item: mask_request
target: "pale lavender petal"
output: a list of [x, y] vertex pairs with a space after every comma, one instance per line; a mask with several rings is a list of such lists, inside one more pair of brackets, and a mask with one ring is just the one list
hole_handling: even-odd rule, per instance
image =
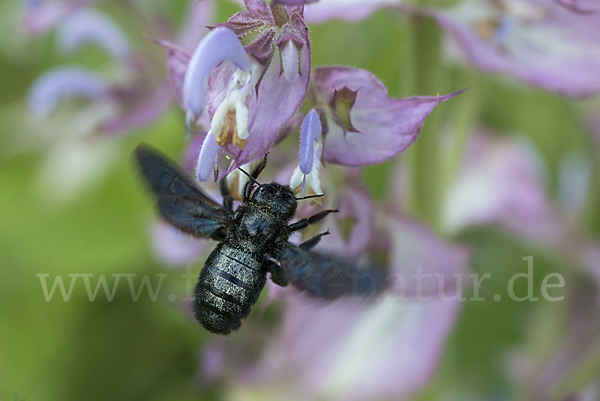
[[390, 98], [384, 85], [372, 74], [366, 70], [350, 67], [320, 67], [315, 69], [314, 85], [317, 98], [321, 103], [328, 104], [333, 97], [335, 91], [347, 88], [351, 91], [357, 91], [355, 101], [349, 115], [352, 125], [358, 132], [348, 131], [344, 136], [344, 129], [328, 114], [327, 129], [322, 159], [331, 163], [359, 167], [383, 162], [393, 158], [402, 152], [415, 141], [427, 116], [438, 104], [455, 96], [461, 92], [440, 96], [417, 96], [398, 99]]
[[366, 251], [374, 231], [375, 216], [375, 212], [373, 204], [368, 192], [362, 187], [355, 186], [340, 192], [339, 201], [339, 205], [340, 213], [335, 215], [336, 220], [349, 218], [355, 222], [348, 238], [347, 254], [358, 255]]
[[96, 99], [106, 97], [109, 93], [106, 83], [99, 77], [92, 72], [83, 68], [74, 66], [72, 67], [60, 67], [46, 72], [35, 81], [29, 91], [28, 98], [28, 107], [31, 112], [38, 115], [44, 116], [50, 113], [60, 101], [67, 97], [71, 97], [75, 96]]
[[[104, 131], [111, 135], [115, 135], [135, 129], [149, 124], [155, 121], [162, 116], [170, 104], [172, 99], [169, 95], [169, 88], [164, 84], [157, 87], [149, 97], [137, 97], [133, 102], [129, 101], [121, 102], [121, 109], [119, 114], [104, 125]], [[118, 102], [120, 100], [117, 95], [115, 98]]]
[[152, 230], [152, 248], [157, 257], [169, 266], [185, 267], [192, 261], [200, 257], [207, 248], [208, 244], [207, 240], [199, 240], [199, 239], [184, 233], [170, 225], [166, 223], [155, 224]]
[[557, 3], [566, 7], [570, 10], [580, 14], [592, 14], [600, 12], [600, 6], [596, 0], [580, 1], [582, 0], [555, 0]]
[[[330, 231], [330, 235], [323, 237], [316, 251], [323, 251], [344, 257], [359, 257], [367, 254], [369, 245], [374, 233], [375, 212], [373, 204], [367, 190], [363, 187], [355, 183], [359, 181], [359, 177], [355, 177], [353, 181], [348, 176], [347, 180], [349, 183], [347, 187], [339, 193], [334, 203], [339, 210], [334, 216], [322, 226]], [[342, 233], [341, 225], [349, 232]], [[348, 227], [348, 221], [352, 224]]]
[[67, 53], [74, 52], [87, 43], [92, 43], [103, 48], [113, 55], [115, 59], [120, 60], [126, 57], [130, 52], [130, 44], [127, 38], [121, 29], [115, 23], [111, 18], [104, 14], [91, 9], [88, 9], [77, 12], [60, 25], [57, 34], [58, 48]]
[[366, 18], [376, 11], [382, 8], [400, 5], [405, 2], [402, 0], [371, 0], [367, 1], [361, 0], [321, 0], [306, 7], [304, 11], [306, 21], [310, 23], [320, 23], [331, 19], [360, 20]]
[[185, 108], [183, 102], [183, 91], [185, 76], [191, 56], [182, 48], [174, 44], [164, 40], [155, 40], [155, 43], [159, 44], [167, 49], [167, 71], [172, 93], [175, 97], [182, 108]]
[[322, 129], [318, 115], [314, 109], [312, 109], [305, 118], [302, 124], [300, 132], [300, 159], [299, 163], [300, 169], [304, 174], [308, 174], [311, 171], [313, 163], [314, 141], [320, 137]]
[[284, 316], [284, 325], [281, 337], [272, 341], [264, 352], [263, 376], [271, 379], [267, 385], [285, 380], [284, 374], [294, 372], [294, 381], [308, 399], [350, 400], [403, 399], [418, 390], [427, 382], [434, 372], [441, 354], [445, 339], [453, 324], [459, 304], [455, 302], [406, 303], [389, 296], [378, 304], [364, 305], [343, 301], [317, 306], [311, 301], [304, 300], [299, 297], [289, 297]]
[[39, 35], [54, 27], [72, 13], [92, 2], [94, 0], [86, 0], [64, 1], [57, 0], [37, 1], [32, 1], [24, 0], [25, 10], [24, 25], [27, 32], [32, 35]]
[[195, 135], [190, 139], [183, 156], [182, 166], [187, 172], [192, 173], [197, 167], [199, 154], [203, 143], [206, 137], [207, 132], [202, 132], [201, 134]]
[[197, 169], [197, 177], [201, 182], [206, 181], [213, 175], [215, 163], [218, 153], [219, 147], [216, 142], [215, 137], [209, 132], [204, 141], [199, 155]]
[[235, 66], [247, 72], [250, 72], [250, 60], [243, 47], [234, 33], [230, 30], [223, 27], [219, 27], [207, 34], [199, 44], [192, 56], [187, 69], [184, 81], [183, 92], [183, 102], [187, 113], [186, 119], [189, 123], [205, 111], [205, 94], [208, 77], [213, 68], [222, 62], [228, 60], [232, 62]]
[[468, 226], [493, 223], [500, 223], [511, 231], [534, 242], [547, 245], [560, 243], [562, 237], [565, 233], [563, 225], [550, 204], [546, 191], [540, 158], [531, 144], [519, 139], [494, 138], [483, 135], [475, 135], [467, 148], [465, 162], [448, 192], [443, 211], [444, 223], [447, 230], [454, 233]]
[[280, 131], [275, 141], [274, 146], [276, 146], [284, 140], [290, 135], [296, 131], [296, 130], [301, 124], [303, 120], [304, 114], [298, 111], [292, 118]]
[[[452, 8], [431, 10], [431, 13], [455, 40], [462, 55], [473, 64], [484, 71], [506, 73], [528, 83], [571, 97], [578, 98], [590, 96], [600, 93], [600, 76], [597, 72], [600, 68], [600, 43], [597, 39], [600, 35], [600, 14], [581, 16], [553, 2], [530, 1], [518, 3], [524, 7], [501, 9], [494, 0], [466, 0]], [[498, 40], [496, 24], [507, 17], [513, 20], [510, 30], [501, 35], [503, 40]], [[500, 29], [507, 28], [500, 24]]]
[[463, 300], [462, 292], [468, 280], [467, 265], [469, 253], [465, 247], [449, 244], [445, 242], [424, 225], [407, 217], [392, 211], [379, 211], [378, 220], [384, 227], [390, 239], [389, 244], [390, 260], [389, 264], [390, 274], [389, 279], [393, 281], [392, 291], [401, 296], [421, 301], [440, 300]]

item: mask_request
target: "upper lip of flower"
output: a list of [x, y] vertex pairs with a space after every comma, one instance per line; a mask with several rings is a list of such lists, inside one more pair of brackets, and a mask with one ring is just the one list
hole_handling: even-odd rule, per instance
[[185, 76], [183, 91], [183, 102], [186, 109], [186, 125], [189, 129], [190, 123], [205, 111], [205, 93], [209, 75], [213, 68], [222, 62], [226, 60], [233, 62], [236, 67], [245, 72], [250, 72], [251, 68], [251, 64], [250, 59], [234, 33], [230, 30], [226, 28], [216, 28], [204, 37], [194, 52], [190, 60]]
[[[272, 147], [279, 132], [291, 119], [305, 99], [310, 79], [310, 45], [307, 29], [302, 17], [302, 7], [288, 7], [277, 5], [267, 6], [261, 2], [246, 1], [247, 9], [235, 15], [227, 22], [220, 24], [202, 40], [188, 64], [183, 87], [183, 104], [186, 110], [186, 124], [188, 128], [206, 109], [212, 118], [211, 131], [219, 146], [220, 152], [227, 153], [233, 158], [233, 162], [225, 173], [262, 156]], [[171, 77], [171, 82], [178, 82], [178, 77]], [[229, 63], [222, 63], [227, 60], [232, 61], [235, 68]], [[170, 45], [171, 53], [176, 52]], [[174, 68], [170, 73], [177, 73]]]

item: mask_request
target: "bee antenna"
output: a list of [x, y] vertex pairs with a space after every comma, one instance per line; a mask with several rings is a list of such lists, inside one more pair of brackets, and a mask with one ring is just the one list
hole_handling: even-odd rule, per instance
[[239, 170], [249, 178], [253, 183], [259, 185], [257, 186], [261, 186], [261, 184], [253, 177], [250, 174], [240, 167], [238, 167], [238, 171]]
[[313, 195], [297, 198], [294, 199], [298, 200], [302, 200], [311, 198], [322, 197], [325, 195], [323, 194], [319, 194], [315, 195]]

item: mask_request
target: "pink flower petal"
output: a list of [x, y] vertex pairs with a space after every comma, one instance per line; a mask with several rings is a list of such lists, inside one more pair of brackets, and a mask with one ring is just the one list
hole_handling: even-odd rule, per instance
[[565, 233], [563, 226], [551, 206], [545, 189], [538, 156], [534, 148], [521, 140], [513, 139], [493, 138], [489, 136], [476, 135], [467, 148], [466, 161], [449, 191], [444, 208], [445, 226], [451, 232], [457, 232], [468, 226], [493, 223], [500, 223], [511, 231], [540, 244], [558, 244]]
[[174, 44], [164, 40], [156, 40], [155, 42], [167, 49], [167, 69], [170, 86], [173, 94], [182, 108], [184, 108], [183, 101], [183, 89], [185, 76], [191, 56], [190, 54], [180, 47]]
[[31, 87], [28, 96], [28, 106], [32, 113], [39, 115], [44, 116], [50, 113], [57, 105], [62, 100], [67, 97], [71, 97], [75, 96], [96, 99], [104, 98], [109, 95], [109, 91], [104, 81], [92, 72], [83, 68], [74, 66], [60, 67], [47, 71], [34, 82]]
[[93, 43], [105, 49], [117, 60], [121, 60], [127, 57], [130, 52], [130, 45], [128, 39], [120, 28], [111, 18], [104, 14], [91, 9], [86, 9], [78, 12], [68, 18], [65, 23], [60, 25], [57, 34], [58, 47], [65, 52], [70, 53], [77, 51], [80, 47], [87, 43]]
[[[600, 93], [600, 76], [597, 72], [600, 68], [600, 43], [597, 39], [600, 35], [600, 15], [578, 15], [553, 2], [525, 1], [517, 3], [522, 7], [503, 10], [492, 0], [467, 0], [452, 8], [443, 10], [432, 10], [431, 13], [456, 41], [461, 51], [470, 62], [484, 71], [506, 73], [530, 84], [575, 98], [587, 97]], [[494, 26], [504, 20], [512, 20], [511, 27], [499, 37], [495, 35], [500, 31]]]
[[[378, 304], [360, 305], [350, 302], [340, 301], [324, 306], [316, 305], [312, 302], [293, 297], [286, 304], [283, 332], [271, 342], [264, 352], [265, 357], [260, 367], [262, 372], [256, 380], [270, 387], [292, 379], [296, 387], [302, 389], [305, 396], [312, 399], [351, 400], [402, 399], [415, 392], [427, 382], [434, 372], [443, 348], [444, 341], [453, 324], [458, 308], [458, 302], [404, 302], [389, 296]], [[293, 390], [294, 386], [286, 386], [288, 390]], [[285, 399], [285, 393], [279, 395]]]
[[247, 72], [250, 72], [250, 60], [244, 49], [235, 34], [227, 28], [223, 27], [219, 27], [207, 34], [198, 45], [191, 58], [188, 64], [184, 80], [183, 91], [183, 101], [186, 111], [186, 124], [189, 126], [190, 121], [194, 120], [205, 111], [205, 99], [207, 81], [210, 73], [214, 67], [227, 60], [232, 62], [235, 66]]
[[455, 96], [462, 92], [458, 92], [443, 96], [417, 96], [399, 99], [389, 98], [386, 87], [372, 74], [366, 70], [350, 67], [317, 67], [315, 71], [315, 91], [320, 102], [328, 105], [336, 90], [346, 88], [357, 92], [355, 101], [350, 111], [350, 118], [352, 125], [358, 132], [348, 131], [344, 136], [344, 130], [328, 115], [328, 125], [323, 154], [323, 159], [328, 162], [348, 166], [364, 166], [383, 162], [393, 158], [402, 152], [415, 141], [427, 116], [438, 104]]

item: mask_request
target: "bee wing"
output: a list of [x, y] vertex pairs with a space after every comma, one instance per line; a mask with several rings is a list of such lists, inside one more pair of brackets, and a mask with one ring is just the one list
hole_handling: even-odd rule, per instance
[[229, 214], [223, 207], [211, 199], [195, 185], [185, 172], [173, 161], [163, 154], [148, 145], [141, 144], [134, 151], [135, 157], [140, 167], [142, 174], [156, 198], [159, 210], [166, 220], [181, 230], [197, 237], [211, 238], [219, 241], [225, 238], [231, 222]]
[[360, 264], [339, 258], [307, 251], [287, 242], [278, 248], [278, 259], [290, 283], [299, 289], [305, 291], [310, 295], [317, 298], [334, 299], [344, 296], [352, 295], [364, 298], [370, 298], [378, 295], [386, 288], [386, 275], [384, 270], [368, 263]]

